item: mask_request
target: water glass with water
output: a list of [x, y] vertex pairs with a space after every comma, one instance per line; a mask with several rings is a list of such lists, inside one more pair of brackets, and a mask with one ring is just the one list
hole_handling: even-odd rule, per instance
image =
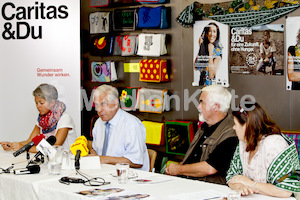
[[48, 162], [48, 170], [49, 174], [52, 174], [57, 175], [61, 174], [62, 168], [62, 163], [64, 155], [64, 151], [62, 146], [52, 146], [55, 148], [56, 152], [53, 158], [51, 158]]
[[128, 181], [129, 165], [128, 163], [117, 163], [116, 165], [117, 177], [119, 184], [126, 184]]

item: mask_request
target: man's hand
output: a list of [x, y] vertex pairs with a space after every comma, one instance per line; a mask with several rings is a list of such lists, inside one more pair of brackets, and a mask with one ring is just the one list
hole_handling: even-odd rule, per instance
[[176, 175], [180, 175], [180, 170], [182, 166], [182, 164], [170, 163], [168, 167], [167, 167], [165, 171], [167, 173], [165, 174], [176, 176]]
[[90, 150], [89, 154], [86, 156], [97, 156], [97, 154], [95, 150], [93, 149], [91, 150]]

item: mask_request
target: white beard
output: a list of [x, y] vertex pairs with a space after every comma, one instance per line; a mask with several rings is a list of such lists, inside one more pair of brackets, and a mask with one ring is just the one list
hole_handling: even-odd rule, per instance
[[206, 121], [203, 116], [203, 113], [199, 111], [199, 116], [198, 117], [199, 121], [203, 122], [207, 122]]

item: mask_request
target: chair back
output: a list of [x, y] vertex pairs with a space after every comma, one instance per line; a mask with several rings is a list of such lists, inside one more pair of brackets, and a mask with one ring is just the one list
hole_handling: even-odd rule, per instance
[[154, 169], [156, 159], [157, 155], [157, 152], [156, 151], [151, 149], [147, 149], [148, 151], [150, 162], [150, 170], [148, 171], [152, 172]]

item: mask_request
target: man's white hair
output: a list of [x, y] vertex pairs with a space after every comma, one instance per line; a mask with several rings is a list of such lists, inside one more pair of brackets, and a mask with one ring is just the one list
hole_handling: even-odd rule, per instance
[[119, 98], [118, 90], [114, 87], [109, 85], [104, 85], [106, 84], [102, 85], [98, 87], [94, 90], [93, 97], [93, 101], [95, 101], [95, 97], [98, 97], [102, 95], [106, 95], [106, 98], [108, 102], [112, 102]]
[[232, 96], [230, 92], [225, 88], [219, 85], [209, 85], [211, 86], [207, 86], [201, 89], [201, 92], [207, 92], [207, 96], [210, 107], [214, 105], [215, 104], [219, 104], [220, 108], [220, 111], [224, 113], [227, 113], [230, 107], [231, 100]]

